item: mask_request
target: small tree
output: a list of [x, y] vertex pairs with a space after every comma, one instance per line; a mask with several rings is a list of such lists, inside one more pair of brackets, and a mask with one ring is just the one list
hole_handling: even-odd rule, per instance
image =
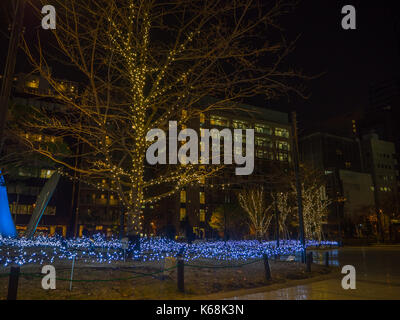
[[[303, 209], [304, 229], [305, 237], [308, 239], [315, 239], [321, 241], [323, 237], [322, 226], [328, 212], [328, 208], [332, 201], [333, 200], [327, 198], [325, 191], [325, 182], [322, 173], [318, 170], [312, 167], [302, 164], [301, 167], [301, 180]], [[294, 194], [296, 194], [296, 188], [295, 183], [292, 178], [291, 185]]]
[[279, 192], [275, 194], [273, 193], [272, 192], [271, 196], [276, 203], [276, 206], [279, 212], [278, 218], [279, 224], [279, 230], [284, 239], [289, 239], [290, 237], [288, 229], [288, 225], [290, 216], [293, 214], [293, 208], [290, 203], [290, 193], [288, 192]]
[[209, 226], [220, 234], [224, 232], [225, 221], [222, 207], [218, 207], [212, 214], [209, 222]]
[[254, 229], [256, 234], [256, 239], [261, 239], [265, 236], [270, 224], [272, 218], [272, 214], [270, 210], [272, 206], [266, 204], [266, 198], [263, 187], [259, 187], [257, 188], [245, 189], [240, 192], [238, 197], [240, 205], [245, 211], [248, 215], [250, 222], [250, 227]]
[[331, 202], [324, 194], [324, 190], [323, 186], [316, 184], [305, 187], [303, 183], [303, 195], [304, 217], [305, 237], [311, 239], [313, 238], [321, 241], [323, 236], [322, 227], [323, 221], [327, 214], [327, 209]]
[[227, 239], [238, 239], [244, 236], [248, 231], [247, 218], [242, 209], [236, 201], [232, 203], [226, 203], [222, 204], [215, 208], [210, 219], [209, 223], [210, 227], [216, 230], [221, 234], [224, 233], [224, 237]]

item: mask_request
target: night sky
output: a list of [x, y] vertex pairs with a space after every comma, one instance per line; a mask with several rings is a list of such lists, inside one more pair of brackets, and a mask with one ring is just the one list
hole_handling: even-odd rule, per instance
[[[396, 35], [396, 23], [399, 24], [400, 15], [396, 9], [395, 1], [370, 1], [304, 0], [298, 7], [294, 16], [287, 24], [291, 35], [302, 34], [295, 50], [289, 60], [291, 65], [298, 66], [311, 75], [315, 74], [324, 73], [320, 78], [310, 81], [307, 85], [312, 97], [308, 100], [297, 99], [289, 102], [288, 108], [297, 110], [300, 118], [304, 124], [332, 116], [362, 109], [368, 102], [368, 88], [371, 84], [399, 75], [399, 58], [398, 35]], [[342, 15], [341, 8], [348, 3], [356, 7], [357, 17], [357, 30], [343, 30], [341, 26]]]
[[[286, 65], [300, 68], [309, 75], [325, 74], [320, 77], [307, 82], [307, 91], [312, 95], [307, 101], [293, 95], [290, 100], [275, 101], [267, 102], [258, 100], [258, 106], [266, 105], [274, 109], [287, 111], [296, 110], [302, 126], [347, 112], [361, 110], [368, 102], [368, 87], [375, 82], [391, 78], [399, 74], [399, 37], [395, 27], [400, 30], [399, 15], [396, 6], [396, 1], [384, 0], [380, 1], [352, 0], [348, 1], [326, 0], [302, 0], [294, 12], [285, 17], [283, 23], [289, 39], [293, 39], [300, 34], [296, 49], [286, 61]], [[342, 30], [341, 25], [341, 8], [347, 4], [355, 5], [357, 12], [357, 30]], [[0, 65], [2, 71], [6, 54], [7, 42], [5, 35], [7, 31], [7, 24], [4, 11], [5, 1], [1, 3]], [[28, 72], [30, 67], [21, 60], [18, 64], [17, 71]]]

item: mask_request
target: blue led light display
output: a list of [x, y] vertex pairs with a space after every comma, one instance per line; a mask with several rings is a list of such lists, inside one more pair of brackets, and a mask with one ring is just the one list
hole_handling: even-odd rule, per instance
[[[60, 237], [50, 237], [40, 236], [29, 239], [25, 238], [16, 239], [0, 237], [0, 266], [6, 267], [11, 264], [25, 265], [33, 263], [37, 264], [52, 263], [65, 260], [71, 260], [74, 256], [80, 263], [104, 263], [109, 264], [119, 261], [124, 261], [124, 254], [121, 241], [113, 238], [108, 240], [98, 234], [91, 239], [86, 237], [75, 239], [64, 239]], [[184, 250], [184, 260], [189, 261], [201, 259], [211, 259], [221, 261], [246, 261], [252, 259], [260, 259], [265, 252], [270, 256], [278, 255], [283, 256], [299, 254], [302, 250], [300, 242], [295, 240], [281, 241], [280, 246], [276, 247], [276, 241], [264, 241], [260, 242], [255, 240], [232, 241], [204, 241], [191, 244], [173, 241], [163, 238], [141, 238], [140, 251], [133, 251], [133, 246], [130, 247], [131, 252], [127, 261], [138, 260], [143, 262], [150, 261], [158, 261], [168, 257], [176, 257], [180, 250]], [[337, 246], [336, 242], [325, 241], [321, 242], [313, 241], [307, 241], [307, 246]]]

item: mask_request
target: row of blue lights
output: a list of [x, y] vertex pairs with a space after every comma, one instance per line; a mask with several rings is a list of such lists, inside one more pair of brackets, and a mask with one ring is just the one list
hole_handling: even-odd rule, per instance
[[[134, 251], [132, 246], [128, 249], [132, 252], [128, 256], [124, 254], [121, 241], [117, 239], [106, 239], [99, 233], [92, 238], [64, 239], [60, 237], [50, 237], [40, 236], [30, 239], [22, 238], [18, 239], [0, 237], [0, 266], [6, 267], [12, 264], [24, 265], [29, 264], [43, 264], [66, 260], [72, 260], [74, 257], [82, 263], [91, 263], [110, 264], [117, 261], [139, 260], [143, 262], [162, 260], [167, 257], [175, 257], [183, 250], [185, 262], [201, 259], [213, 259], [223, 261], [243, 261], [260, 258], [266, 253], [269, 257], [277, 255], [284, 256], [299, 254], [303, 249], [299, 241], [293, 240], [280, 241], [280, 246], [276, 248], [276, 241], [243, 240], [239, 241], [232, 240], [228, 241], [212, 241], [196, 242], [192, 244], [183, 243], [163, 238], [140, 238], [140, 251]], [[327, 241], [307, 241], [306, 246], [321, 246], [328, 247], [337, 246], [337, 242]]]

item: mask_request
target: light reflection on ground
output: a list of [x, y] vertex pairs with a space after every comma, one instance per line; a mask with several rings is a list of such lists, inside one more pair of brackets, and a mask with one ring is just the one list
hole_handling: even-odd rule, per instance
[[[341, 280], [344, 275], [338, 274], [332, 279], [315, 282], [303, 285], [266, 292], [235, 297], [232, 299], [245, 300], [332, 300], [343, 299], [347, 300], [362, 299], [371, 299], [400, 300], [400, 246], [375, 246], [373, 247], [349, 247], [330, 251], [330, 264], [336, 266], [353, 265], [356, 269], [356, 277], [357, 281], [355, 290], [344, 290], [341, 286]], [[323, 263], [323, 255], [316, 252], [313, 255], [315, 263]]]

